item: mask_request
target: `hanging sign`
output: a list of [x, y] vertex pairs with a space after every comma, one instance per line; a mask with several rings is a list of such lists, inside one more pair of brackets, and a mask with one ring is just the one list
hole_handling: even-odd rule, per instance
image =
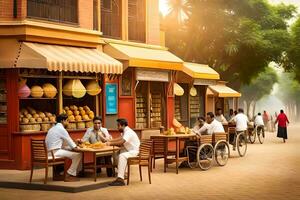
[[115, 83], [107, 83], [105, 87], [106, 101], [106, 114], [117, 114], [117, 84]]

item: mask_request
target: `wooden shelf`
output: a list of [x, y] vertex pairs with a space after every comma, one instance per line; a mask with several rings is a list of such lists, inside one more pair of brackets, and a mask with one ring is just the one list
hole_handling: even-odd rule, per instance
[[18, 98], [21, 100], [56, 100], [55, 96], [54, 98], [45, 98], [47, 97], [43, 98], [45, 97], [40, 98], [29, 97], [25, 98]]
[[59, 75], [35, 75], [23, 74], [18, 75], [23, 78], [42, 78], [55, 79], [59, 78]]
[[48, 121], [50, 122], [34, 122], [24, 123], [20, 123], [20, 125], [30, 125], [43, 124], [54, 124], [57, 122], [52, 122]]

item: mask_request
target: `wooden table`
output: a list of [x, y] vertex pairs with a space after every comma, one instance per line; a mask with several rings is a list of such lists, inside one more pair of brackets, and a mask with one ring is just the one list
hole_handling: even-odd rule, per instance
[[[94, 180], [96, 183], [97, 175], [97, 168], [105, 167], [109, 167], [113, 168], [113, 173], [114, 171], [115, 166], [116, 168], [115, 156], [113, 156], [115, 152], [119, 151], [122, 148], [115, 146], [105, 146], [102, 148], [96, 148], [98, 149], [90, 148], [79, 148], [74, 151], [79, 152], [83, 153], [82, 154], [82, 170], [84, 174], [85, 167], [86, 168], [90, 168], [94, 170]], [[98, 164], [97, 166], [97, 157], [101, 157], [104, 156], [112, 156], [113, 158], [113, 160], [112, 164]], [[93, 162], [91, 167], [89, 166], [85, 166], [84, 163], [84, 153], [86, 153], [87, 152], [92, 153], [93, 155]]]
[[[164, 138], [165, 143], [164, 141], [165, 146], [164, 150], [164, 172], [166, 172], [167, 164], [170, 164], [174, 162], [176, 163], [176, 174], [178, 174], [178, 172], [179, 162], [186, 161], [188, 161], [188, 157], [187, 156], [181, 157], [179, 156], [180, 150], [180, 142], [181, 140], [185, 140], [196, 136], [196, 134], [177, 134], [175, 135], [158, 135], [154, 137], [158, 138], [156, 137]], [[175, 158], [168, 158], [168, 141], [174, 139], [172, 140], [176, 140], [176, 151]]]

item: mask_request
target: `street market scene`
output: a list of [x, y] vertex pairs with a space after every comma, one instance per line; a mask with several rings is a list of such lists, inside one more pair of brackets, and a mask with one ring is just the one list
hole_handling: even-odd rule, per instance
[[300, 0], [229, 0], [225, 1], [175, 0], [0, 0], [0, 199], [99, 199], [171, 199], [300, 199], [300, 58]]

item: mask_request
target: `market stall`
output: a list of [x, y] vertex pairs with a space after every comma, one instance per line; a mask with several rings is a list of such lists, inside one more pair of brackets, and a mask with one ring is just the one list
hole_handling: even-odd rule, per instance
[[[206, 65], [194, 63], [185, 62], [183, 66], [182, 72], [178, 72], [176, 76], [176, 81], [177, 85], [174, 89], [175, 93], [175, 118], [181, 123], [185, 126], [193, 127], [198, 117], [204, 116], [207, 111], [207, 105], [211, 103], [211, 100], [206, 98], [206, 92], [207, 86], [216, 84], [216, 82], [219, 78], [219, 74], [213, 69]], [[183, 94], [176, 92], [176, 87], [181, 87], [182, 93]]]
[[224, 116], [226, 116], [229, 114], [229, 110], [231, 109], [236, 110], [238, 109], [238, 100], [240, 96], [241, 98], [241, 93], [238, 92], [227, 86], [225, 81], [217, 81], [219, 82], [215, 85], [210, 85], [207, 90], [207, 94], [208, 98], [212, 99], [214, 103], [210, 105], [210, 111], [215, 113], [218, 108], [222, 109]]
[[[173, 82], [173, 75], [175, 70], [181, 70], [183, 61], [171, 53], [167, 51], [167, 49], [159, 46], [126, 42], [120, 42], [108, 41], [109, 44], [104, 47], [104, 52], [116, 59], [120, 60], [127, 68], [123, 73], [120, 80], [120, 91], [119, 100], [120, 116], [128, 119], [130, 126], [140, 129], [159, 129], [161, 126], [168, 127], [170, 122], [173, 118], [173, 106], [170, 106], [174, 103], [173, 94], [171, 91]], [[121, 111], [126, 110], [126, 112]]]
[[[10, 59], [0, 59], [1, 73], [6, 78], [0, 83], [2, 94], [1, 92], [0, 99], [7, 101], [7, 115], [0, 115], [2, 122], [0, 126], [3, 130], [2, 134], [7, 136], [5, 142], [10, 145], [7, 157], [13, 167], [19, 169], [28, 169], [30, 162], [30, 137], [44, 138], [47, 131], [56, 121], [56, 115], [62, 113], [66, 113], [70, 122], [67, 128], [72, 138], [81, 137], [87, 128], [92, 126], [92, 120], [97, 114], [105, 118], [102, 114], [106, 111], [104, 89], [106, 85], [106, 74], [120, 74], [124, 71], [121, 63], [96, 49], [45, 44], [26, 42], [19, 42], [12, 40], [2, 42], [0, 48], [0, 53], [6, 50], [6, 44], [14, 44], [12, 50], [18, 50], [10, 52]], [[8, 164], [0, 163], [2, 167]]]

